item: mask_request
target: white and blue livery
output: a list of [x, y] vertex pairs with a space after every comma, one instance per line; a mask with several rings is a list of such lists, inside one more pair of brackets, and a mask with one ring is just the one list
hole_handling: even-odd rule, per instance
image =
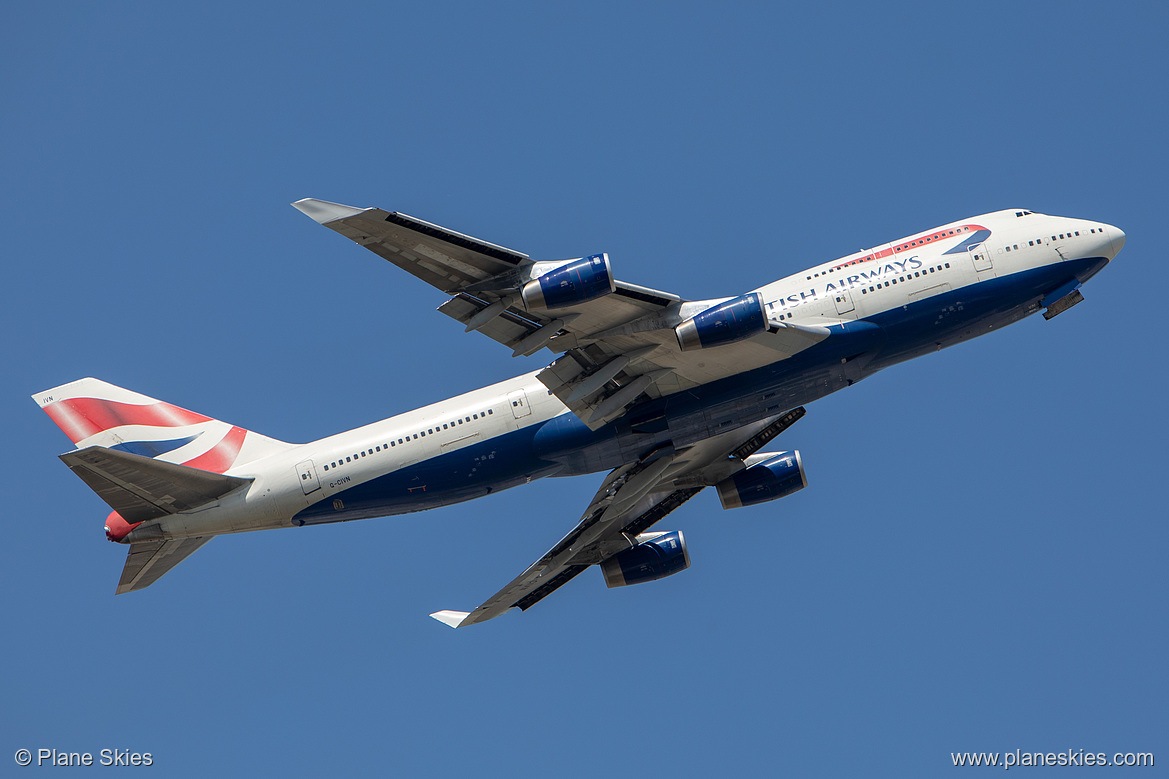
[[690, 566], [683, 534], [651, 530], [659, 520], [706, 487], [715, 487], [724, 509], [752, 505], [789, 495], [808, 484], [798, 450], [762, 450], [804, 414], [804, 405], [897, 363], [958, 343], [1042, 311], [1049, 320], [1084, 299], [1079, 287], [1113, 260], [1126, 241], [1121, 229], [1097, 222], [1010, 209], [957, 221], [821, 265], [732, 298], [696, 301], [616, 280], [607, 254], [547, 262], [398, 213], [307, 199], [293, 204], [298, 210], [447, 294], [438, 311], [511, 349], [514, 357], [548, 350], [555, 356], [547, 368], [312, 443], [291, 445], [95, 379], [82, 379], [33, 396], [77, 447], [60, 458], [112, 508], [105, 527], [108, 539], [130, 546], [117, 593], [146, 588], [215, 535], [362, 519], [430, 509], [483, 496], [542, 477], [609, 472], [578, 523], [558, 544], [497, 593], [471, 612], [441, 611], [431, 616], [454, 627], [485, 621], [515, 606], [525, 610], [595, 563], [610, 587], [660, 579]]

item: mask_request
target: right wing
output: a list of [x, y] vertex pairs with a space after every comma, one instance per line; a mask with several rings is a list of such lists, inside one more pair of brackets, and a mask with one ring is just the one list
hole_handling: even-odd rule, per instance
[[744, 467], [744, 461], [804, 415], [803, 406], [782, 415], [704, 440], [679, 452], [667, 445], [651, 452], [637, 462], [619, 467], [608, 474], [576, 527], [535, 563], [472, 612], [440, 611], [430, 615], [453, 628], [490, 620], [514, 607], [526, 610], [591, 566], [633, 546], [636, 537], [706, 487], [717, 483]]
[[[305, 214], [451, 296], [438, 310], [514, 350], [512, 356], [531, 355], [544, 348], [563, 355], [538, 375], [539, 380], [593, 430], [622, 415], [642, 395], [660, 397], [776, 362], [826, 339], [828, 329], [771, 320], [766, 331], [745, 340], [711, 349], [682, 351], [673, 327], [723, 300], [687, 301], [676, 295], [611, 279], [611, 292], [585, 301], [551, 308], [529, 305], [521, 290], [545, 273], [571, 261], [535, 262], [527, 255], [405, 215], [376, 208], [358, 208], [309, 198], [292, 204]], [[584, 258], [608, 264], [607, 254]]]

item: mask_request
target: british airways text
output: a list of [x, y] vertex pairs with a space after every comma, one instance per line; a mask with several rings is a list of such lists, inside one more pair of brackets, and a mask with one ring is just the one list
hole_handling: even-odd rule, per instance
[[769, 310], [773, 310], [777, 307], [781, 310], [791, 309], [804, 303], [818, 300], [837, 291], [850, 289], [859, 284], [866, 284], [881, 280], [888, 275], [898, 275], [923, 268], [924, 263], [915, 255], [904, 260], [888, 263], [871, 270], [842, 278], [837, 283], [828, 282], [822, 291], [814, 287], [807, 291], [794, 294], [765, 303]]

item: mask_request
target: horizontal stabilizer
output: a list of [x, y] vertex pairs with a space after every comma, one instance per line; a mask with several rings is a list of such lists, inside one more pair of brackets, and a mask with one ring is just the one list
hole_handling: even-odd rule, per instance
[[251, 479], [233, 477], [119, 451], [95, 446], [61, 455], [60, 459], [68, 466], [115, 511], [131, 524], [205, 506], [250, 483]]
[[210, 540], [212, 536], [141, 542], [131, 544], [120, 580], [116, 590], [116, 595], [148, 587]]
[[470, 613], [466, 612], [447, 610], [443, 610], [430, 614], [431, 617], [453, 628], [459, 627], [462, 622]]

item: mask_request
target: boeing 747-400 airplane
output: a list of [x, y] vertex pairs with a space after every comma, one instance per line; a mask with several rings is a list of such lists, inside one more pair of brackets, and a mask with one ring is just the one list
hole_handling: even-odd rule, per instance
[[546, 477], [609, 471], [575, 528], [530, 567], [472, 612], [440, 611], [431, 616], [453, 627], [481, 622], [515, 607], [527, 609], [595, 563], [610, 588], [663, 578], [690, 566], [683, 533], [650, 528], [705, 487], [714, 487], [725, 509], [783, 498], [807, 485], [799, 451], [761, 451], [804, 414], [804, 405], [900, 362], [973, 338], [1042, 310], [1048, 320], [1083, 300], [1079, 287], [1108, 264], [1125, 244], [1122, 230], [1097, 222], [1010, 209], [960, 220], [811, 268], [737, 297], [695, 301], [614, 279], [607, 254], [547, 262], [398, 213], [307, 199], [292, 204], [310, 217], [447, 294], [439, 311], [523, 356], [548, 349], [556, 358], [541, 370], [312, 443], [288, 444], [89, 377], [33, 396], [77, 447], [61, 459], [113, 509], [104, 523], [108, 539], [130, 546], [117, 594], [147, 587], [216, 535], [377, 517], [441, 507]]

